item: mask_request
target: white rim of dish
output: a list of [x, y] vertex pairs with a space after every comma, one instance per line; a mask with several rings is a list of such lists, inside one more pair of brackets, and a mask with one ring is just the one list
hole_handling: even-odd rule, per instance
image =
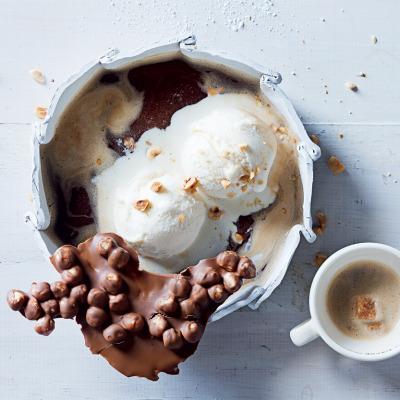
[[25, 215], [25, 221], [32, 229], [40, 248], [48, 258], [57, 248], [45, 231], [50, 223], [50, 216], [46, 200], [41, 172], [40, 146], [52, 140], [56, 123], [65, 106], [77, 91], [70, 86], [81, 85], [99, 68], [114, 69], [124, 65], [150, 56], [179, 51], [188, 58], [212, 61], [242, 71], [260, 79], [260, 89], [267, 92], [269, 99], [273, 93], [276, 101], [270, 100], [275, 104], [279, 101], [281, 107], [280, 111], [299, 138], [298, 150], [300, 161], [300, 170], [303, 187], [303, 224], [294, 225], [288, 233], [280, 262], [281, 268], [275, 270], [264, 286], [250, 285], [222, 304], [211, 317], [209, 321], [214, 321], [246, 305], [255, 310], [266, 299], [281, 282], [285, 274], [300, 240], [300, 232], [310, 244], [317, 238], [312, 230], [311, 203], [313, 176], [313, 162], [320, 157], [320, 148], [310, 140], [293, 106], [286, 96], [278, 86], [281, 81], [281, 77], [279, 73], [272, 71], [242, 56], [228, 55], [224, 52], [208, 49], [200, 49], [196, 44], [196, 37], [192, 35], [183, 39], [169, 41], [123, 54], [116, 49], [111, 50], [101, 57], [88, 63], [72, 76], [56, 90], [43, 122], [33, 124], [33, 156], [32, 189], [34, 212], [30, 212]]

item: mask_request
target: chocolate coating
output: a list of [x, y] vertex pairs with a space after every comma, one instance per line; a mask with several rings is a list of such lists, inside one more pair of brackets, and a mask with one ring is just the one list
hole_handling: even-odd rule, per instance
[[70, 297], [74, 299], [80, 303], [84, 303], [87, 301], [88, 289], [86, 285], [87, 284], [81, 284], [72, 288], [70, 293]]
[[108, 257], [108, 255], [112, 248], [116, 246], [116, 244], [114, 240], [110, 237], [106, 237], [98, 241], [96, 248], [99, 254], [104, 257]]
[[113, 250], [112, 251], [108, 258], [108, 261], [111, 267], [116, 270], [119, 270], [126, 266], [129, 260], [129, 253], [124, 249], [120, 247], [118, 247]]
[[99, 328], [105, 324], [109, 317], [107, 313], [104, 309], [93, 306], [92, 306], [87, 309], [86, 314], [86, 320], [89, 325], [95, 328]]
[[193, 319], [198, 318], [200, 314], [200, 310], [198, 305], [191, 299], [184, 299], [180, 304], [180, 317], [183, 319]]
[[173, 295], [169, 295], [164, 297], [163, 297], [158, 301], [157, 305], [157, 309], [161, 312], [167, 315], [172, 315], [176, 312], [178, 308], [178, 304], [175, 297]]
[[170, 285], [170, 289], [173, 295], [174, 295], [179, 298], [185, 298], [189, 296], [191, 290], [191, 286], [188, 280], [178, 275], [175, 279], [173, 279]]
[[114, 296], [110, 296], [109, 301], [109, 305], [110, 311], [111, 311], [117, 314], [124, 314], [130, 307], [130, 303], [128, 297], [123, 293], [121, 293]]
[[122, 321], [122, 326], [131, 334], [135, 335], [142, 331], [144, 327], [145, 323], [144, 319], [140, 314], [132, 313], [128, 313], [123, 316]]
[[231, 272], [236, 271], [237, 266], [239, 261], [239, 257], [235, 252], [231, 251], [227, 251], [220, 253], [217, 258], [217, 262], [219, 266]]
[[46, 301], [41, 303], [41, 306], [45, 314], [52, 318], [53, 318], [59, 314], [60, 313], [59, 302], [55, 299], [50, 299]]
[[62, 317], [62, 318], [67, 319], [72, 318], [76, 316], [79, 310], [79, 306], [77, 301], [74, 299], [70, 297], [66, 297], [61, 299], [59, 304], [60, 308], [60, 313]]
[[25, 317], [29, 320], [37, 320], [42, 314], [42, 309], [36, 299], [32, 298], [27, 303], [24, 309], [24, 313]]
[[148, 321], [149, 331], [152, 336], [157, 337], [161, 337], [163, 333], [168, 327], [169, 325], [167, 321], [163, 316], [158, 314], [152, 318]]
[[196, 283], [200, 285], [205, 287], [209, 287], [215, 284], [220, 282], [221, 277], [220, 275], [214, 268], [210, 267], [203, 267], [197, 271], [195, 279]]
[[8, 291], [7, 296], [6, 295], [7, 302], [11, 309], [15, 311], [20, 311], [24, 306], [28, 300], [28, 296], [24, 295], [26, 294], [21, 291], [17, 290], [12, 290]]
[[105, 308], [108, 303], [109, 298], [107, 294], [102, 290], [98, 288], [94, 288], [89, 291], [87, 298], [87, 301], [89, 305], [101, 308]]
[[62, 281], [56, 281], [50, 284], [50, 288], [53, 294], [53, 295], [56, 299], [60, 299], [69, 295], [70, 291], [70, 290], [66, 283]]
[[118, 274], [116, 273], [107, 273], [102, 277], [100, 282], [103, 289], [110, 294], [115, 295], [118, 293], [122, 286], [122, 280]]
[[35, 298], [40, 302], [46, 301], [52, 297], [52, 293], [50, 289], [50, 285], [46, 282], [41, 282], [37, 283], [33, 283], [31, 289], [31, 295]]
[[196, 343], [200, 340], [203, 333], [203, 330], [197, 322], [193, 321], [187, 321], [184, 325], [182, 330], [182, 334], [186, 341], [190, 343]]
[[72, 248], [66, 247], [62, 247], [56, 251], [52, 258], [52, 261], [58, 271], [62, 271], [63, 270], [68, 269], [74, 264], [75, 260], [76, 259], [74, 254], [71, 249]]
[[169, 349], [174, 350], [178, 349], [182, 347], [183, 343], [182, 335], [180, 331], [173, 328], [171, 328], [164, 331], [163, 336], [163, 342], [165, 347]]
[[54, 320], [48, 315], [46, 315], [37, 320], [35, 324], [34, 328], [37, 333], [41, 335], [46, 336], [50, 335], [53, 331], [55, 327], [55, 325]]
[[225, 301], [229, 295], [225, 288], [222, 284], [217, 284], [208, 289], [208, 293], [211, 300], [216, 303], [219, 304]]
[[112, 343], [118, 343], [123, 341], [127, 339], [128, 336], [126, 331], [121, 325], [117, 324], [112, 324], [103, 331], [103, 335], [107, 342]]
[[247, 257], [242, 257], [238, 264], [237, 271], [238, 275], [243, 278], [247, 279], [251, 279], [255, 278], [256, 274], [256, 269], [254, 263]]
[[199, 285], [194, 285], [191, 292], [191, 299], [197, 303], [202, 306], [206, 306], [207, 305], [209, 301], [208, 294], [206, 289]]
[[223, 280], [223, 282], [226, 289], [229, 293], [233, 293], [237, 291], [241, 286], [241, 280], [237, 275], [232, 272], [228, 272], [224, 275]]
[[70, 286], [74, 286], [77, 285], [82, 282], [83, 278], [83, 272], [80, 266], [74, 266], [69, 269], [65, 270], [61, 273], [61, 277], [64, 282]]

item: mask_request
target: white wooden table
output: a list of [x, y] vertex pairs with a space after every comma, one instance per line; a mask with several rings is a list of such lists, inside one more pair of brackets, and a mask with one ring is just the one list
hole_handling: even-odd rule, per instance
[[[399, 4], [397, 0], [367, 1], [275, 1], [204, 0], [200, 1], [114, 0], [0, 1], [0, 194], [0, 307], [2, 320], [0, 332], [0, 399], [8, 399], [303, 399], [400, 399], [400, 357], [372, 364], [351, 361], [335, 354], [320, 339], [300, 349], [292, 345], [288, 335], [291, 328], [308, 317], [308, 290], [316, 269], [312, 264], [317, 250], [329, 254], [348, 244], [365, 241], [376, 241], [400, 247], [400, 182], [400, 51]], [[155, 383], [136, 378], [126, 378], [115, 371], [99, 356], [94, 356], [85, 348], [78, 327], [69, 321], [57, 321], [57, 329], [48, 339], [35, 334], [32, 323], [11, 312], [5, 301], [6, 291], [12, 287], [24, 289], [34, 280], [53, 280], [58, 276], [44, 261], [29, 230], [23, 223], [23, 215], [30, 207], [30, 123], [34, 120], [33, 109], [37, 106], [47, 106], [57, 86], [82, 65], [113, 47], [129, 50], [167, 38], [182, 37], [189, 33], [196, 33], [199, 45], [240, 53], [283, 74], [282, 86], [302, 117], [308, 131], [320, 138], [323, 155], [315, 166], [313, 213], [322, 210], [328, 218], [326, 233], [311, 245], [303, 240], [282, 284], [256, 312], [245, 308], [209, 326], [195, 356], [182, 364], [180, 376], [163, 376]], [[334, 154], [346, 165], [346, 172], [335, 177], [327, 168], [327, 159]], [[38, 85], [26, 73], [36, 67], [45, 73], [46, 85]], [[348, 80], [356, 83], [360, 90], [354, 94], [343, 86]], [[374, 45], [370, 36], [374, 34], [378, 40]]]

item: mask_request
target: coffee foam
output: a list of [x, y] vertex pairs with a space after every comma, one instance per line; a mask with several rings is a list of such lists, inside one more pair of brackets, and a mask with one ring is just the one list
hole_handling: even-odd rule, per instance
[[[352, 263], [343, 268], [333, 279], [328, 289], [326, 297], [326, 305], [329, 316], [339, 330], [343, 333], [350, 337], [358, 339], [375, 339], [387, 335], [394, 327], [398, 323], [400, 315], [400, 305], [399, 301], [400, 291], [400, 278], [395, 271], [386, 265], [376, 262], [366, 260]], [[358, 297], [364, 297], [372, 300], [375, 304], [376, 317], [371, 319], [359, 319], [356, 315], [356, 303]]]

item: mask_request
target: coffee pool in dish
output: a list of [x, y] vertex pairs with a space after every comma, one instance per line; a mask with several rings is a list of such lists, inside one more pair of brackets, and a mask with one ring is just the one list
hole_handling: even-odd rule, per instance
[[[144, 268], [158, 272], [176, 272], [204, 257], [212, 257], [224, 250], [246, 251], [260, 269], [278, 255], [283, 246], [286, 235], [293, 225], [302, 223], [302, 191], [296, 145], [297, 139], [286, 122], [260, 90], [258, 80], [214, 64], [189, 61], [182, 56], [153, 57], [117, 71], [105, 71], [91, 78], [70, 103], [59, 119], [53, 140], [44, 147], [42, 155], [48, 165], [43, 177], [52, 216], [52, 227], [59, 245], [70, 243], [76, 245], [97, 232], [113, 231], [120, 234], [138, 250]], [[183, 189], [184, 182], [191, 178], [197, 179], [196, 191]], [[209, 171], [203, 167], [208, 159], [213, 166]], [[162, 187], [158, 192], [151, 189], [156, 182]]]

